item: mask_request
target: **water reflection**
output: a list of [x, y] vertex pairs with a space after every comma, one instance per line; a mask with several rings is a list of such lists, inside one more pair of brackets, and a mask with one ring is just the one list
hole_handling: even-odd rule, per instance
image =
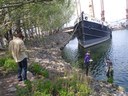
[[78, 42], [77, 38], [74, 38], [71, 40], [70, 41], [65, 47], [63, 50], [63, 59], [64, 57], [67, 62], [71, 62], [72, 63], [77, 61], [78, 59], [78, 53], [79, 55], [78, 48]]
[[84, 56], [86, 50], [90, 50], [91, 52], [92, 57], [94, 61], [91, 65], [90, 72], [90, 73], [95, 79], [102, 80], [107, 80], [106, 74], [105, 71], [105, 59], [109, 57], [113, 64], [114, 75], [113, 78], [113, 83], [117, 84], [124, 87], [126, 90], [127, 92], [128, 90], [128, 57], [128, 30], [121, 30], [119, 31], [115, 31], [112, 33], [112, 37], [113, 36], [111, 40], [108, 40], [108, 41], [98, 45], [85, 49], [79, 46], [78, 43], [77, 38], [74, 39], [69, 42], [64, 49], [64, 55], [63, 55], [65, 59], [69, 62], [73, 63], [74, 64], [78, 64], [80, 65], [78, 66], [82, 68], [82, 66], [79, 66], [82, 65], [83, 64], [83, 60]]

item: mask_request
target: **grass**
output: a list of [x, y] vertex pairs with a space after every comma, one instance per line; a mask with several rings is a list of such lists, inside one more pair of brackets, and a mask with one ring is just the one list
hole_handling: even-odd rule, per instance
[[49, 74], [47, 70], [43, 68], [40, 64], [34, 62], [29, 66], [28, 70], [34, 74], [35, 75], [41, 75], [45, 77], [46, 78], [50, 77], [49, 76]]
[[11, 72], [16, 72], [17, 69], [17, 65], [15, 61], [14, 62], [14, 58], [13, 60], [12, 58], [8, 56], [3, 56], [5, 57], [0, 58], [0, 67], [2, 70], [4, 74], [5, 75]]
[[87, 79], [84, 75], [78, 74], [76, 74], [76, 72], [70, 77], [65, 78], [61, 77], [55, 78], [55, 80], [51, 80], [47, 78], [43, 78], [35, 80], [36, 81], [31, 81], [27, 82], [25, 88], [23, 88], [17, 87], [17, 96], [88, 96], [91, 92], [90, 86], [89, 88], [86, 78]]
[[[34, 81], [28, 81], [30, 80], [25, 81], [26, 86], [24, 88], [19, 86], [15, 87], [17, 88], [16, 95], [19, 96], [89, 96], [87, 95], [91, 93], [91, 90], [87, 83], [86, 78], [85, 76], [78, 74], [75, 71], [71, 77], [68, 77], [68, 74], [67, 77], [69, 78], [58, 77], [54, 79], [56, 80], [51, 80], [49, 79], [49, 75], [48, 70], [44, 69], [40, 64], [34, 62], [29, 66], [29, 70], [36, 75], [40, 75], [44, 77], [44, 78], [37, 79]], [[14, 72], [16, 71], [17, 67], [16, 63], [15, 62], [11, 57], [2, 57], [0, 60], [1, 65], [0, 65], [7, 73]]]

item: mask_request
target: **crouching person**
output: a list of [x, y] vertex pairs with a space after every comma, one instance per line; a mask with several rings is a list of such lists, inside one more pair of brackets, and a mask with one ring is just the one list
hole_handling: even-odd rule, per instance
[[111, 61], [109, 60], [111, 59], [107, 59], [106, 62], [106, 75], [108, 78], [113, 77], [113, 66]]
[[92, 60], [90, 55], [90, 51], [88, 51], [85, 55], [84, 60], [84, 64], [86, 71], [86, 76], [88, 76], [88, 74], [90, 63], [94, 60]]

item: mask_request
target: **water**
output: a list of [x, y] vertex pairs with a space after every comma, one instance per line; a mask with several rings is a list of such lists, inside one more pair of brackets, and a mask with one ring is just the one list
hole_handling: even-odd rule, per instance
[[100, 80], [107, 80], [107, 78], [105, 72], [105, 58], [110, 58], [113, 63], [114, 74], [113, 77], [113, 83], [114, 83], [121, 86], [125, 88], [128, 93], [128, 90], [128, 57], [128, 30], [119, 30], [117, 31], [113, 31], [112, 35], [112, 39], [108, 41], [98, 45], [91, 47], [87, 49], [81, 48], [78, 44], [77, 38], [75, 38], [68, 43], [70, 44], [67, 44], [63, 51], [64, 53], [64, 57], [67, 61], [75, 64], [82, 63], [84, 56], [86, 50], [90, 50], [91, 52], [92, 57], [94, 61], [90, 69], [90, 73], [95, 79]]

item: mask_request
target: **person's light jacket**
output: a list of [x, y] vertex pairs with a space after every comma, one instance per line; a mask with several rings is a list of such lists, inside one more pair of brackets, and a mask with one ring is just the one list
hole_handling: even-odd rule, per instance
[[17, 37], [15, 38], [9, 42], [9, 50], [13, 57], [16, 62], [20, 62], [25, 58], [27, 58], [26, 49], [25, 45], [24, 44], [23, 40]]

